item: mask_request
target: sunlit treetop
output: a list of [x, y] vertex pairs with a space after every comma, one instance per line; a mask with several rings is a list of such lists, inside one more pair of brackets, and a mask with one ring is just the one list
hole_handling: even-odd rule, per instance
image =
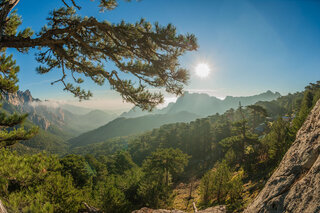
[[[82, 17], [77, 13], [81, 8], [80, 1], [70, 0], [62, 0], [64, 7], [54, 9], [49, 15], [47, 24], [42, 27], [41, 31], [34, 34], [30, 28], [23, 29], [18, 32], [17, 28], [22, 23], [20, 17], [12, 10], [20, 0], [2, 0], [0, 4], [0, 48], [14, 48], [26, 54], [30, 48], [37, 48], [36, 60], [41, 64], [36, 70], [41, 74], [56, 71], [61, 71], [61, 78], [51, 83], [54, 84], [59, 82], [64, 85], [64, 90], [69, 91], [81, 100], [91, 98], [92, 92], [81, 89], [80, 85], [85, 77], [90, 79], [99, 85], [103, 85], [106, 80], [110, 84], [111, 88], [119, 92], [123, 99], [147, 110], [151, 110], [158, 104], [163, 102], [163, 95], [159, 93], [152, 93], [146, 89], [150, 87], [159, 88], [164, 88], [167, 92], [180, 95], [189, 78], [188, 71], [180, 67], [178, 58], [187, 51], [197, 50], [197, 42], [195, 36], [191, 34], [183, 35], [177, 34], [176, 29], [172, 24], [161, 26], [157, 23], [152, 24], [142, 19], [134, 24], [123, 22], [116, 24], [105, 21], [99, 21], [94, 17]], [[99, 6], [102, 11], [115, 9], [117, 5], [117, 0], [100, 0]], [[121, 72], [134, 76], [134, 80], [121, 78]], [[115, 65], [116, 69], [110, 69], [107, 63]], [[72, 82], [68, 81], [66, 76], [71, 76]]]

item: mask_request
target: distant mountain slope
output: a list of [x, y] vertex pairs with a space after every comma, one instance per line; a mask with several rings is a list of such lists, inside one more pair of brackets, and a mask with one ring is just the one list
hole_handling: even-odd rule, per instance
[[[91, 110], [88, 112], [85, 111], [89, 110], [83, 108], [70, 105], [62, 105], [58, 107], [51, 103], [47, 101], [42, 101], [38, 99], [33, 98], [29, 90], [24, 91], [26, 92], [18, 91], [17, 93], [9, 94], [5, 95], [5, 99], [3, 103], [3, 108], [9, 112], [13, 113], [12, 112], [16, 111], [20, 113], [27, 113], [29, 114], [28, 118], [31, 122], [45, 130], [49, 129], [50, 126], [55, 126], [65, 131], [69, 131], [73, 135], [77, 135], [82, 133], [96, 128], [107, 123], [117, 117], [117, 115], [109, 113], [99, 110]], [[87, 113], [82, 114], [78, 114], [79, 111]]]
[[66, 135], [66, 132], [61, 131], [48, 131], [41, 129], [39, 129], [39, 131], [37, 135], [29, 140], [26, 141], [22, 141], [19, 143], [29, 148], [35, 149], [36, 150], [41, 151], [45, 150], [47, 152], [52, 153], [61, 154], [65, 153], [67, 149], [67, 145], [65, 142], [66, 138], [70, 138], [70, 135]]
[[[75, 147], [69, 150], [71, 153], [84, 155], [89, 154], [97, 156], [104, 156], [113, 154], [117, 151], [122, 150], [128, 150], [135, 162], [139, 164], [152, 152], [159, 148], [178, 148], [189, 155], [193, 156], [195, 163], [204, 160], [208, 160], [208, 158], [203, 158], [203, 145], [211, 139], [211, 143], [215, 140], [217, 144], [226, 136], [231, 134], [232, 128], [226, 129], [226, 119], [228, 119], [231, 123], [241, 119], [239, 110], [235, 110], [221, 115], [212, 115], [204, 118], [200, 118], [190, 122], [185, 122], [166, 124], [138, 135], [123, 137], [114, 137], [101, 142], [84, 146]], [[275, 120], [288, 113], [296, 112], [300, 107], [301, 100], [303, 99], [303, 93], [297, 93], [293, 94], [289, 94], [272, 101], [258, 102], [257, 104], [264, 106], [268, 113], [268, 115], [272, 115], [273, 119], [269, 117], [268, 122], [274, 119]], [[211, 159], [221, 156], [221, 152], [213, 152], [207, 151], [207, 157], [212, 154]], [[249, 109], [244, 108], [243, 112], [250, 122], [252, 114]], [[124, 119], [123, 117], [122, 120], [130, 120], [135, 121], [136, 118]], [[215, 146], [209, 146], [207, 149], [213, 148]]]
[[[76, 106], [74, 111], [73, 109], [71, 105], [67, 106], [69, 111], [57, 106], [53, 106], [53, 104], [47, 101], [43, 101], [33, 98], [29, 90], [23, 91], [25, 92], [19, 91], [16, 93], [8, 94], [4, 95], [4, 99], [2, 101], [2, 106], [1, 110], [10, 114], [14, 112], [22, 114], [28, 113], [28, 119], [25, 124], [25, 128], [29, 128], [34, 125], [40, 127], [39, 133], [33, 138], [27, 141], [20, 142], [23, 145], [29, 147], [35, 150], [44, 150], [55, 153], [60, 153], [66, 150], [67, 145], [63, 142], [82, 133], [89, 131], [109, 122], [109, 121], [114, 119], [117, 115], [107, 113], [100, 110], [94, 110], [84, 114], [75, 114], [70, 111], [80, 112], [81, 108]], [[86, 112], [85, 108], [82, 112]]]
[[236, 108], [239, 106], [239, 102], [241, 102], [242, 106], [245, 106], [253, 104], [259, 101], [271, 101], [276, 99], [281, 96], [279, 92], [273, 92], [269, 91], [256, 95], [244, 97], [236, 97], [228, 96], [223, 100], [217, 98], [206, 94], [193, 93], [185, 92], [184, 95], [180, 96], [175, 103], [171, 103], [166, 107], [162, 109], [157, 109], [153, 112], [150, 113], [142, 110], [136, 107], [133, 108], [129, 111], [120, 115], [123, 117], [137, 117], [150, 114], [158, 114], [175, 113], [183, 111], [186, 111], [200, 115], [202, 117], [204, 117], [218, 113], [223, 113], [227, 110], [231, 108]]
[[228, 96], [223, 100], [204, 94], [190, 93], [186, 92], [183, 96], [179, 97], [175, 103], [171, 103], [166, 107], [162, 109], [156, 109], [152, 112], [143, 111], [139, 108], [135, 107], [128, 112], [122, 114], [121, 117], [95, 130], [83, 134], [75, 138], [70, 139], [69, 142], [72, 147], [82, 146], [94, 143], [101, 142], [113, 137], [124, 136], [140, 133], [160, 126], [164, 124], [179, 122], [186, 122], [218, 113], [222, 114], [227, 110], [231, 108], [237, 108], [240, 101], [243, 106], [251, 105], [259, 101], [269, 101], [277, 99], [281, 95], [277, 92], [266, 91], [267, 92], [252, 96], [244, 97], [234, 97]]
[[67, 127], [75, 131], [79, 134], [95, 129], [101, 126], [106, 124], [117, 117], [117, 115], [109, 113], [99, 110], [93, 110], [83, 115], [76, 115], [70, 112], [65, 110], [64, 112], [65, 116], [65, 123]]
[[171, 123], [182, 122], [188, 122], [194, 120], [200, 116], [193, 113], [185, 112], [180, 112], [173, 114], [165, 114], [149, 115], [143, 116], [136, 118], [128, 118], [120, 117], [97, 129], [90, 131], [79, 136], [71, 139], [68, 141], [71, 147], [76, 147], [105, 141], [110, 138], [121, 136], [126, 136], [134, 134], [142, 133], [149, 130], [160, 127], [162, 125]]
[[64, 110], [66, 110], [73, 113], [74, 114], [79, 115], [83, 115], [88, 113], [92, 111], [92, 109], [88, 108], [81, 107], [73, 105], [67, 104], [61, 104], [58, 106]]
[[224, 110], [222, 105], [223, 101], [215, 97], [210, 96], [207, 94], [190, 93], [186, 92], [183, 96], [179, 97], [174, 105], [173, 104], [169, 110], [170, 113], [175, 113], [181, 111], [186, 111], [199, 114], [200, 115], [204, 116], [211, 115], [217, 113], [222, 113]]

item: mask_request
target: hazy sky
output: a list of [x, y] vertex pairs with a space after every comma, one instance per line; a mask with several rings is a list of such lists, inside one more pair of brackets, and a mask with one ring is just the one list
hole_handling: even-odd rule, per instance
[[[129, 3], [121, 1], [119, 7], [112, 12], [99, 13], [93, 2], [84, 0], [80, 1], [82, 7], [81, 14], [90, 16], [95, 15], [101, 20], [105, 19], [111, 22], [118, 22], [122, 20], [129, 22], [137, 22], [141, 17], [153, 23], [157, 20], [162, 26], [172, 22], [176, 27], [179, 33], [192, 33], [196, 35], [200, 47], [198, 51], [186, 54], [180, 61], [182, 66], [189, 69], [191, 73], [191, 78], [186, 90], [197, 92], [205, 92], [222, 98], [227, 95], [240, 96], [256, 94], [267, 90], [278, 91], [283, 94], [290, 92], [301, 91], [309, 83], [320, 79], [320, 1], [302, 0], [298, 1], [290, 0], [256, 0], [252, 1], [244, 0], [145, 0]], [[30, 51], [28, 55], [18, 54], [14, 56], [21, 68], [19, 76], [20, 80], [20, 90], [30, 89], [34, 97], [45, 99], [60, 99], [77, 101], [72, 96], [61, 90], [61, 86], [51, 86], [50, 82], [60, 78], [60, 72], [55, 72], [45, 75], [37, 75], [35, 69], [37, 64], [34, 58], [34, 52]], [[17, 8], [23, 19], [23, 26], [30, 26], [37, 32], [45, 23], [49, 11], [64, 4], [58, 0], [45, 1], [41, 0], [21, 0]], [[107, 108], [120, 107], [121, 100], [117, 94], [109, 91], [109, 85], [100, 87], [88, 82], [83, 85], [93, 91], [95, 101], [99, 100], [100, 105]], [[208, 63], [212, 71], [208, 78], [202, 79], [194, 75], [194, 67], [199, 63]], [[128, 105], [122, 105], [121, 107], [128, 107]], [[11, 49], [10, 52], [17, 53]], [[85, 104], [90, 106], [90, 102]]]

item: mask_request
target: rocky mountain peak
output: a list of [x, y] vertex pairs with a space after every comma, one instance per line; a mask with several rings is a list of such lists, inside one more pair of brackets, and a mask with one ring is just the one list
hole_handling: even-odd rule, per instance
[[[27, 91], [21, 91], [19, 90], [15, 93], [8, 93], [4, 95], [4, 98], [8, 105], [12, 105], [15, 106], [15, 110], [19, 112], [20, 113], [28, 113], [28, 118], [35, 124], [45, 130], [46, 130], [50, 127], [51, 123], [50, 121], [54, 119], [49, 119], [52, 117], [56, 117], [58, 116], [45, 109], [41, 109], [41, 107], [36, 107], [38, 106], [33, 104], [36, 103], [41, 102], [40, 99], [34, 98], [33, 97], [29, 89], [25, 90]], [[7, 105], [4, 105], [4, 108], [10, 111], [10, 107], [7, 107]], [[62, 121], [63, 119], [63, 115], [61, 115], [62, 117]], [[57, 120], [59, 119], [55, 119], [53, 120]]]
[[41, 100], [33, 98], [31, 94], [30, 90], [27, 89], [26, 91], [20, 91], [20, 90], [15, 93], [8, 93], [4, 95], [5, 100], [7, 101], [11, 104], [15, 106], [21, 106], [27, 104], [28, 104], [34, 101], [38, 102]]

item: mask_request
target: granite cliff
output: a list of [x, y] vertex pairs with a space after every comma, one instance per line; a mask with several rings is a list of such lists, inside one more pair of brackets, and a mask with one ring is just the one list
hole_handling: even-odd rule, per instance
[[75, 133], [75, 135], [94, 129], [103, 125], [114, 119], [117, 115], [107, 113], [100, 110], [91, 110], [84, 114], [79, 114], [73, 113], [73, 109], [72, 106], [67, 110], [63, 108], [63, 105], [56, 106], [56, 105], [48, 101], [43, 101], [39, 99], [32, 97], [31, 92], [29, 90], [23, 91], [17, 91], [16, 93], [4, 94], [3, 109], [11, 113], [15, 112], [22, 113], [28, 113], [28, 119], [34, 124], [47, 131], [51, 127], [57, 127], [60, 129], [67, 130]]
[[251, 204], [244, 212], [247, 213], [267, 213], [286, 212], [313, 213], [320, 212], [320, 138], [320, 100], [319, 100], [297, 134], [296, 139], [285, 155], [277, 169], [270, 178], [263, 189]]

